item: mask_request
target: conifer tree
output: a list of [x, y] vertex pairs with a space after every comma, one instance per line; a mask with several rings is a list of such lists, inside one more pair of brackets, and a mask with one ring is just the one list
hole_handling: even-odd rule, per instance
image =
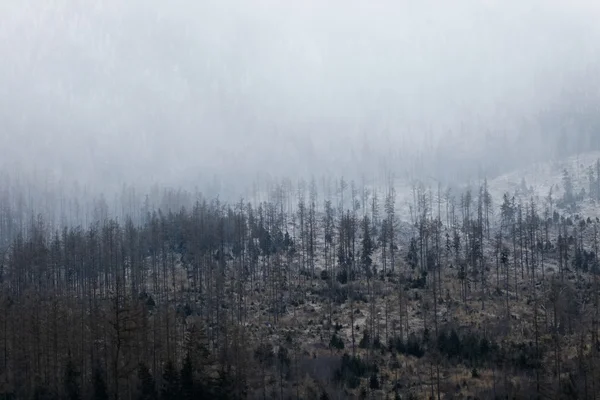
[[97, 366], [93, 372], [93, 400], [108, 400], [109, 397], [105, 380], [103, 372], [100, 366]]
[[371, 232], [369, 219], [366, 215], [363, 219], [362, 225], [363, 229], [361, 260], [362, 265], [368, 277], [372, 275], [372, 271], [370, 270], [372, 263], [373, 246], [373, 242], [371, 238]]
[[196, 398], [196, 386], [194, 378], [194, 372], [193, 368], [192, 361], [190, 354], [188, 353], [185, 358], [183, 364], [180, 376], [181, 382], [181, 399], [186, 400], [191, 400]]
[[179, 377], [177, 371], [173, 362], [169, 360], [164, 367], [161, 392], [161, 400], [178, 400], [180, 397], [180, 386]]
[[74, 364], [71, 358], [69, 358], [65, 371], [65, 393], [68, 400], [79, 400], [81, 397], [80, 390], [79, 377], [79, 373], [76, 369]]

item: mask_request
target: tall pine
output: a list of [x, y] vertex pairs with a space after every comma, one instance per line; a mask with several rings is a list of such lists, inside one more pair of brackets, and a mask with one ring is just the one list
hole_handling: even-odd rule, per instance
[[176, 400], [180, 399], [180, 393], [179, 378], [178, 373], [173, 362], [169, 360], [166, 364], [164, 369], [163, 376], [163, 381], [161, 391], [161, 400]]
[[138, 400], [155, 400], [158, 398], [156, 388], [155, 381], [148, 368], [145, 364], [141, 363], [138, 367], [139, 393]]

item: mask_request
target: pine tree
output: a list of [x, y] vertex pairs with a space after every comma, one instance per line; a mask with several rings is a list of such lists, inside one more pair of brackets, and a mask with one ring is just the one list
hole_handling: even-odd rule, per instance
[[155, 381], [145, 364], [141, 363], [138, 367], [139, 393], [138, 400], [156, 400], [158, 396], [157, 395]]
[[261, 372], [263, 391], [263, 398], [267, 399], [266, 398], [266, 372], [267, 368], [271, 367], [275, 359], [275, 355], [271, 345], [267, 343], [261, 343], [257, 348], [254, 353], [254, 357], [256, 361], [257, 361], [261, 368]]
[[418, 247], [416, 238], [412, 237], [410, 240], [409, 248], [408, 252], [406, 256], [406, 261], [410, 267], [414, 270], [415, 270], [418, 264]]
[[391, 270], [394, 271], [395, 269], [395, 253], [396, 249], [395, 236], [395, 192], [394, 188], [392, 184], [390, 184], [390, 188], [387, 196], [385, 206], [386, 216], [385, 227], [383, 230], [385, 233], [385, 237], [387, 242], [389, 246], [390, 260], [391, 264]]
[[376, 390], [380, 389], [380, 385], [379, 380], [377, 376], [377, 374], [373, 373], [370, 377], [369, 383], [370, 389], [375, 390]]
[[107, 388], [102, 369], [99, 366], [94, 369], [93, 374], [93, 400], [108, 400], [109, 399]]
[[370, 224], [368, 216], [363, 217], [363, 232], [362, 245], [361, 260], [363, 267], [368, 277], [372, 274], [370, 268], [372, 264], [372, 260], [371, 258], [373, 251], [373, 242], [371, 238], [371, 233]]
[[234, 398], [235, 389], [235, 383], [233, 377], [226, 371], [221, 371], [215, 387], [213, 393], [207, 393], [204, 398], [200, 394], [197, 399], [207, 398], [219, 400], [229, 400]]
[[501, 230], [509, 228], [512, 224], [515, 212], [511, 201], [508, 193], [503, 194], [503, 202], [501, 206]]
[[80, 386], [78, 381], [79, 377], [79, 373], [76, 369], [74, 364], [69, 357], [66, 368], [65, 373], [65, 393], [68, 400], [79, 400], [81, 397], [80, 390]]
[[600, 200], [600, 159], [598, 159], [596, 163], [596, 198], [599, 202]]
[[196, 398], [196, 387], [194, 379], [194, 374], [192, 362], [189, 352], [185, 357], [181, 373], [181, 399], [191, 400]]
[[[58, 396], [47, 388], [43, 386], [36, 386], [34, 390], [33, 396], [33, 400], [58, 400]], [[13, 398], [8, 396], [5, 398]]]
[[489, 191], [487, 177], [486, 177], [484, 181], [484, 193], [483, 191], [484, 199], [483, 199], [485, 210], [485, 219], [486, 235], [489, 240], [490, 238], [490, 215], [493, 210], [493, 200], [491, 195]]
[[166, 364], [163, 373], [163, 381], [161, 391], [161, 400], [177, 400], [180, 398], [180, 394], [179, 377], [177, 371], [173, 362], [170, 359]]
[[568, 169], [564, 169], [563, 172], [563, 178], [562, 176], [564, 191], [564, 195], [563, 199], [565, 203], [565, 205], [571, 205], [574, 199], [573, 184], [573, 182], [571, 176], [567, 170]]

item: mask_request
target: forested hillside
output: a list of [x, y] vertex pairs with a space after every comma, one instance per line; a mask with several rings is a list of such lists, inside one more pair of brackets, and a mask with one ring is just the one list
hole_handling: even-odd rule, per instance
[[600, 1], [503, 0], [287, 0], [0, 0], [0, 400], [382, 399], [595, 399], [600, 397], [600, 73]]
[[585, 178], [574, 178], [571, 162], [547, 167], [558, 180], [549, 186], [526, 184], [527, 171], [459, 188], [413, 182], [408, 193], [396, 193], [397, 180], [390, 179], [383, 185], [362, 185], [342, 179], [273, 183], [258, 201], [225, 202], [179, 191], [163, 190], [163, 202], [137, 201], [131, 189], [123, 191], [120, 216], [111, 215], [104, 199], [90, 202], [87, 223], [71, 224], [28, 206], [17, 186], [6, 186], [1, 197], [0, 234], [3, 243], [0, 267], [0, 394], [5, 398], [34, 399], [339, 398], [501, 398], [517, 396], [536, 398], [591, 398], [597, 394], [600, 365], [597, 207], [600, 201], [600, 163], [583, 157]]

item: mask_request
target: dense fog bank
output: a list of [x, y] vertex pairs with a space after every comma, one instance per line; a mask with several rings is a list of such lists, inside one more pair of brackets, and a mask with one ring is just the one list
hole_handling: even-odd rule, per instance
[[445, 179], [458, 179], [465, 171], [482, 170], [490, 175], [531, 159], [552, 157], [598, 145], [599, 129], [599, 9], [593, 2], [526, 1], [518, 2], [480, 1], [387, 1], [370, 4], [353, 1], [283, 3], [267, 0], [251, 3], [236, 0], [191, 2], [129, 1], [102, 0], [91, 5], [69, 0], [38, 4], [9, 0], [0, 5], [0, 110], [2, 147], [0, 168], [38, 169], [72, 181], [108, 187], [133, 182], [149, 185], [154, 182], [177, 186], [220, 181], [238, 186], [260, 174], [286, 176], [334, 174], [375, 176], [390, 168], [399, 176], [432, 174]]

